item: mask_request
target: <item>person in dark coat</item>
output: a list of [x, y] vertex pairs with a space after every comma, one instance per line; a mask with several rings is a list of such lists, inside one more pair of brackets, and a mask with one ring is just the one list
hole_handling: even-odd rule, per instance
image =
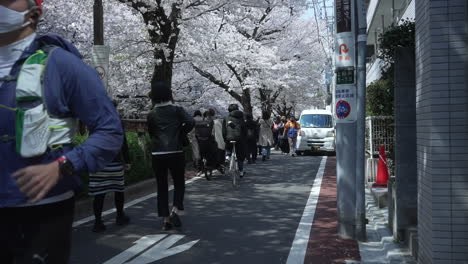
[[259, 136], [259, 128], [258, 123], [253, 120], [253, 117], [251, 113], [244, 113], [244, 114], [246, 121], [246, 123], [245, 121], [247, 133], [246, 140], [247, 148], [246, 146], [247, 152], [247, 156], [248, 164], [256, 163], [257, 155], [257, 143]]
[[[158, 215], [163, 218], [163, 230], [171, 230], [173, 226], [177, 227], [181, 227], [181, 221], [179, 217], [180, 212], [184, 210], [185, 177], [185, 155], [183, 151], [184, 143], [187, 135], [193, 128], [195, 123], [193, 117], [186, 112], [183, 108], [173, 104], [172, 90], [167, 82], [156, 82], [152, 84], [151, 98], [154, 106], [147, 118], [148, 129], [151, 139], [152, 163], [154, 172], [157, 182], [157, 199]], [[172, 177], [174, 185], [174, 193], [172, 210], [169, 212], [168, 187], [168, 174], [169, 170]]]

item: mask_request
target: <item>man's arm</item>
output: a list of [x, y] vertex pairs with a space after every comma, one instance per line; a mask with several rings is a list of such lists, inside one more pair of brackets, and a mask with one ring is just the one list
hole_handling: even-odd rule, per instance
[[112, 160], [119, 151], [123, 142], [123, 130], [119, 116], [115, 108], [109, 98], [103, 84], [96, 71], [71, 54], [66, 57], [67, 53], [63, 51], [59, 58], [58, 54], [49, 59], [57, 59], [57, 64], [63, 67], [64, 72], [62, 74], [63, 95], [71, 114], [81, 120], [88, 128], [90, 135], [86, 141], [81, 145], [76, 147], [65, 155], [72, 163], [76, 172], [84, 171], [95, 172], [103, 168], [106, 164]]

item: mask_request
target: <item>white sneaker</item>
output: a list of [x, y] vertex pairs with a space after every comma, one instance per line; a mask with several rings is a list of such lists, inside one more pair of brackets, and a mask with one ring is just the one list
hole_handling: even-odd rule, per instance
[[230, 160], [230, 156], [227, 155], [225, 158], [225, 159], [228, 163]]

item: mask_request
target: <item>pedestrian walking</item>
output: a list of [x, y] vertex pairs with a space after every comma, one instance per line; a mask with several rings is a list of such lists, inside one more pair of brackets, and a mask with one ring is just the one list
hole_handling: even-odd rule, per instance
[[[202, 120], [195, 121], [195, 134], [198, 144], [200, 151], [200, 157], [202, 161], [202, 167], [206, 170], [211, 171], [216, 165], [216, 144], [213, 132], [214, 122], [212, 117], [210, 111], [205, 111]], [[211, 180], [208, 174], [204, 173], [207, 180]]]
[[235, 145], [238, 167], [240, 173], [240, 177], [243, 177], [245, 174], [244, 168], [244, 164], [246, 149], [246, 129], [243, 112], [239, 110], [238, 104], [232, 104], [228, 106], [229, 115], [223, 120], [223, 137], [226, 143], [226, 159], [229, 160], [232, 152], [233, 146], [232, 141], [236, 141]]
[[289, 152], [289, 144], [287, 139], [288, 138], [284, 136], [284, 128], [287, 122], [287, 118], [284, 116], [282, 116], [280, 120], [280, 122], [277, 127], [278, 133], [278, 143], [281, 150], [282, 154], [288, 154]]
[[279, 116], [276, 116], [274, 119], [273, 129], [272, 132], [273, 130], [274, 148], [275, 150], [279, 150], [280, 146], [279, 139], [279, 135], [278, 128], [281, 121]]
[[246, 146], [247, 152], [247, 156], [248, 164], [256, 163], [257, 155], [257, 143], [259, 136], [259, 128], [258, 123], [253, 120], [253, 117], [251, 113], [244, 113], [245, 118], [245, 122], [247, 133], [246, 140], [247, 148]]
[[[102, 220], [102, 212], [106, 193], [113, 192], [114, 194], [114, 203], [116, 210], [116, 215], [115, 224], [121, 226], [126, 225], [130, 222], [130, 218], [124, 213], [124, 205], [125, 199], [124, 195], [125, 187], [125, 173], [130, 170], [130, 155], [126, 137], [124, 132], [124, 140], [119, 154], [115, 157], [111, 163], [107, 164], [105, 168], [98, 172], [89, 174], [89, 182], [88, 193], [90, 196], [94, 196], [93, 203], [93, 208], [95, 219], [92, 231], [98, 233], [105, 231], [106, 227]], [[112, 102], [116, 108], [118, 105], [117, 101]]]
[[292, 156], [296, 156], [296, 149], [297, 137], [301, 128], [300, 124], [296, 121], [295, 117], [290, 117], [289, 122], [286, 124], [284, 129], [283, 136], [288, 138], [289, 148], [290, 152], [288, 153]]
[[[79, 173], [87, 171], [92, 173], [100, 170], [113, 159], [120, 149], [123, 141], [122, 127], [116, 110], [109, 98], [97, 72], [83, 62], [77, 49], [67, 41], [56, 35], [39, 35], [35, 32], [42, 13], [42, 4], [40, 0], [0, 0], [0, 120], [1, 124], [0, 129], [0, 262], [5, 264], [20, 263], [68, 263], [70, 253], [72, 226], [76, 193], [80, 192], [80, 180]], [[73, 143], [78, 126], [78, 118], [88, 128], [89, 136], [81, 145], [74, 147]]]
[[273, 122], [270, 118], [271, 116], [269, 112], [263, 110], [262, 115], [262, 119], [260, 119], [259, 123], [260, 127], [259, 140], [259, 145], [262, 146], [262, 161], [265, 161], [266, 159], [270, 159], [271, 146], [273, 146], [274, 142], [272, 130], [273, 128]]
[[[198, 141], [195, 134], [195, 130], [193, 130], [188, 133], [187, 137], [191, 145], [192, 155], [193, 166], [197, 171], [197, 173], [200, 173], [201, 165], [200, 147], [199, 146]], [[195, 110], [193, 116], [195, 122], [202, 121], [203, 119], [202, 114], [200, 110]]]
[[[182, 225], [179, 215], [184, 210], [185, 176], [185, 155], [183, 151], [184, 137], [193, 129], [195, 121], [183, 108], [173, 104], [172, 92], [168, 83], [160, 81], [152, 84], [151, 95], [154, 107], [148, 115], [147, 119], [148, 129], [151, 139], [152, 161], [153, 169], [157, 184], [157, 200], [158, 216], [163, 218], [163, 230], [171, 230], [173, 226], [178, 227]], [[172, 177], [174, 186], [174, 193], [172, 210], [169, 212], [168, 185], [168, 174], [169, 170]]]
[[222, 174], [224, 174], [224, 170], [225, 152], [226, 144], [223, 137], [223, 119], [219, 118], [216, 118], [216, 111], [213, 109], [209, 109], [210, 113], [213, 118], [213, 134], [215, 139], [216, 145], [216, 167], [218, 171]]

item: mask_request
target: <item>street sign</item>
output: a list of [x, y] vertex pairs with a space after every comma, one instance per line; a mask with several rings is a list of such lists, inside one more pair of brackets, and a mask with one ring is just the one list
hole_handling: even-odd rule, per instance
[[109, 46], [101, 45], [95, 45], [94, 47], [93, 45], [92, 56], [92, 62], [93, 66], [99, 74], [100, 77], [104, 84], [109, 95], [111, 95], [111, 94], [108, 87], [108, 76], [109, 62], [110, 48]]
[[337, 33], [347, 32], [351, 32], [352, 30], [352, 25], [351, 21], [352, 9], [351, 0], [336, 0], [336, 17], [337, 29]]
[[121, 264], [125, 263], [130, 264], [148, 264], [156, 261], [188, 250], [200, 240], [196, 240], [170, 248], [185, 236], [183, 235], [170, 235], [166, 237], [166, 235], [147, 235], [135, 242], [135, 245], [109, 260], [103, 263], [106, 264]]
[[341, 67], [336, 69], [336, 84], [340, 85], [341, 84], [354, 84], [355, 82], [355, 68], [353, 67]]
[[341, 85], [336, 88], [335, 93], [335, 107], [336, 123], [350, 123], [356, 121], [356, 87], [353, 85]]
[[355, 38], [353, 33], [341, 33], [336, 36], [335, 60], [335, 67], [339, 68], [340, 67], [348, 67], [355, 66]]

